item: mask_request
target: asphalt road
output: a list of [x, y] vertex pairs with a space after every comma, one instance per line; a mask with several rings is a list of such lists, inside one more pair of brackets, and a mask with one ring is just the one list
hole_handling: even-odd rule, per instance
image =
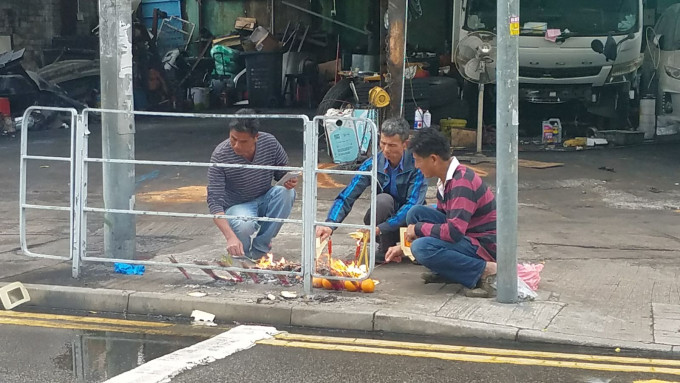
[[[237, 333], [244, 328], [193, 326], [160, 318], [140, 318], [122, 319], [101, 317], [92, 313], [69, 314], [63, 313], [50, 314], [0, 311], [0, 383], [39, 383], [102, 382], [117, 376], [115, 382], [156, 383], [171, 378], [172, 383], [235, 382], [566, 382], [680, 382], [680, 361], [669, 359], [669, 355], [625, 354], [609, 350], [506, 344], [483, 344], [468, 340], [449, 340], [386, 334], [370, 334], [290, 329], [273, 337], [252, 338]], [[269, 331], [273, 329], [254, 326], [251, 331]], [[209, 363], [196, 367], [196, 361]]]
[[[233, 382], [376, 382], [521, 382], [525, 383], [564, 382], [605, 383], [626, 382], [663, 382], [680, 380], [680, 361], [667, 362], [583, 354], [547, 353], [507, 349], [487, 348], [405, 342], [390, 342], [360, 339], [316, 337], [310, 338], [289, 333], [284, 339], [266, 340], [248, 350], [239, 352], [225, 359], [184, 372], [173, 379], [172, 383], [195, 383], [212, 381]], [[652, 370], [659, 368], [667, 368], [671, 374], [656, 373]], [[667, 363], [674, 363], [675, 367], [662, 367]]]
[[113, 318], [103, 318], [90, 315], [62, 315], [0, 311], [0, 378], [1, 383], [42, 383], [101, 382], [156, 358], [198, 342], [225, 329], [203, 328], [196, 329], [189, 326], [161, 321], [122, 320]]

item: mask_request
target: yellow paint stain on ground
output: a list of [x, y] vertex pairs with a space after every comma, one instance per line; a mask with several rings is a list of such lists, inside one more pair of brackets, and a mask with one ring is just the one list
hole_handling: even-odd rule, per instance
[[[346, 185], [336, 182], [331, 175], [319, 173], [317, 176], [317, 187], [322, 188], [344, 188]], [[322, 163], [318, 164], [318, 169], [330, 169], [335, 168], [338, 164], [330, 163]]]
[[205, 202], [207, 197], [207, 189], [205, 185], [201, 185], [199, 186], [189, 186], [166, 190], [140, 193], [137, 194], [136, 199], [143, 202], [168, 203], [190, 203]]
[[487, 177], [489, 174], [489, 172], [485, 170], [484, 170], [478, 166], [464, 165], [468, 168], [472, 170], [478, 175], [481, 177]]
[[659, 380], [653, 379], [655, 380], [637, 380], [632, 383], [679, 383], [676, 381], [665, 381]]

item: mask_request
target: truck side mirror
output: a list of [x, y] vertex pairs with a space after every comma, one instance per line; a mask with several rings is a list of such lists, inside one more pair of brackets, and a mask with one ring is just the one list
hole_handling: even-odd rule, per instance
[[618, 46], [615, 40], [612, 36], [611, 33], [607, 38], [606, 42], [605, 43], [604, 50], [603, 54], [604, 54], [607, 61], [615, 61], [617, 57], [618, 50]]

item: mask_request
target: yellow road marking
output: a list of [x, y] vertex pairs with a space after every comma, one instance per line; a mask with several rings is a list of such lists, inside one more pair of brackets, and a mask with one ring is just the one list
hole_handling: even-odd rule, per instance
[[35, 327], [53, 328], [62, 329], [72, 329], [98, 331], [109, 332], [134, 333], [140, 334], [138, 333], [157, 335], [177, 335], [177, 332], [169, 329], [160, 329], [122, 326], [110, 326], [77, 322], [52, 321], [42, 320], [37, 320], [17, 318], [0, 318], [0, 324], [15, 325]]
[[556, 359], [565, 359], [578, 360], [592, 362], [605, 362], [631, 364], [672, 366], [680, 367], [680, 360], [671, 360], [640, 358], [561, 353], [520, 350], [474, 347], [434, 344], [417, 343], [355, 338], [331, 337], [285, 333], [277, 334], [275, 339], [293, 341], [314, 342], [330, 344], [341, 344], [374, 347], [399, 348], [402, 349], [447, 352], [459, 352], [464, 353], [521, 357]]
[[174, 326], [170, 323], [160, 323], [145, 321], [126, 320], [109, 318], [93, 317], [84, 317], [65, 315], [44, 314], [38, 313], [31, 313], [7, 311], [2, 311], [0, 314], [0, 318], [6, 317], [11, 318], [39, 319], [65, 321], [103, 324], [142, 327], [165, 327]]
[[453, 361], [481, 363], [504, 364], [509, 364], [529, 366], [552, 367], [616, 372], [639, 373], [650, 373], [674, 375], [680, 375], [680, 369], [662, 367], [631, 365], [607, 364], [580, 362], [536, 359], [486, 355], [449, 353], [439, 352], [371, 347], [292, 341], [276, 339], [266, 339], [257, 342], [257, 344], [331, 351], [341, 351], [359, 353], [364, 353], [399, 356], [430, 358]]

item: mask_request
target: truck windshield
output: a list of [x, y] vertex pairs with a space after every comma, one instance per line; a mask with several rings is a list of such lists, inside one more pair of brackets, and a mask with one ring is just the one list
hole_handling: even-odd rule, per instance
[[[571, 0], [567, 1], [553, 0], [521, 0], [520, 5], [521, 35], [543, 35], [547, 29], [558, 29], [563, 32], [568, 31], [571, 35], [586, 36], [603, 36], [608, 34], [619, 35], [627, 34], [638, 29], [639, 0]], [[465, 15], [465, 29], [471, 31], [483, 30], [496, 32], [496, 0], [468, 0]]]

